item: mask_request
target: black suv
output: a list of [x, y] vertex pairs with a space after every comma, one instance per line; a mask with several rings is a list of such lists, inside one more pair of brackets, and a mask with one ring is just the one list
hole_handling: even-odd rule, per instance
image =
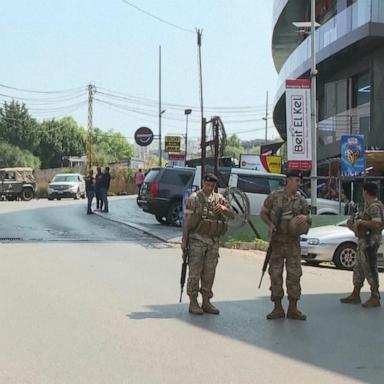
[[173, 167], [162, 168], [152, 168], [145, 177], [144, 182], [142, 186], [137, 200], [143, 211], [154, 215], [159, 223], [170, 225], [179, 226], [180, 222], [183, 196], [186, 191], [192, 188], [195, 172], [195, 168]]

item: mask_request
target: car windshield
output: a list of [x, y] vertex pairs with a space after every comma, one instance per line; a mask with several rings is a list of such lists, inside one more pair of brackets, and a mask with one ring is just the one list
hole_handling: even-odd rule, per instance
[[74, 182], [78, 181], [78, 176], [76, 175], [57, 175], [53, 178], [52, 182]]

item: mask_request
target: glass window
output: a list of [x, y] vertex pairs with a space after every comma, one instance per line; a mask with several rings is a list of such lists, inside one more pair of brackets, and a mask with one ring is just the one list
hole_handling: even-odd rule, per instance
[[165, 170], [162, 176], [161, 177], [161, 183], [175, 185], [180, 185], [187, 186], [192, 177], [194, 173], [180, 170]]
[[367, 71], [367, 73], [361, 74], [353, 78], [353, 107], [356, 107], [370, 102], [371, 88], [370, 75]]
[[145, 175], [145, 179], [144, 181], [149, 183], [154, 181], [158, 174], [159, 174], [159, 170], [157, 169], [153, 170], [150, 170], [146, 176]]
[[238, 188], [242, 190], [243, 192], [252, 193], [269, 194], [270, 190], [269, 181], [267, 177], [256, 176], [250, 175], [240, 175], [239, 173], [238, 178]]

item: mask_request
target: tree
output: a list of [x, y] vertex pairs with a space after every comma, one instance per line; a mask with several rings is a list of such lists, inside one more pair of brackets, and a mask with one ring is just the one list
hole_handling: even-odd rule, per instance
[[37, 122], [30, 115], [24, 103], [21, 104], [14, 100], [9, 103], [5, 102], [3, 107], [0, 108], [0, 137], [1, 139], [22, 149], [26, 149], [33, 153], [39, 144], [37, 129]]
[[240, 158], [240, 154], [242, 154], [245, 152], [244, 149], [241, 144], [240, 139], [236, 136], [238, 135], [234, 134], [227, 138], [226, 145], [224, 151], [224, 155], [226, 156], [230, 156], [231, 158], [235, 158], [239, 159]]
[[100, 128], [95, 128], [93, 133], [94, 155], [95, 163], [99, 165], [104, 165], [109, 163], [118, 161], [126, 159], [134, 156], [135, 151], [133, 145], [129, 143], [125, 137], [120, 133], [116, 132], [112, 129], [104, 133]]
[[0, 143], [0, 154], [1, 152], [0, 161], [0, 168], [9, 167], [31, 167], [35, 169], [40, 168], [40, 159], [27, 150], [23, 150], [16, 146], [6, 143]]
[[80, 156], [85, 154], [85, 144], [86, 132], [83, 128], [79, 127], [75, 120], [71, 117], [66, 117], [60, 120], [51, 120], [42, 122], [39, 126], [39, 146], [35, 152], [35, 154], [39, 156], [42, 162], [42, 168], [50, 168], [61, 167], [63, 158], [65, 156]]

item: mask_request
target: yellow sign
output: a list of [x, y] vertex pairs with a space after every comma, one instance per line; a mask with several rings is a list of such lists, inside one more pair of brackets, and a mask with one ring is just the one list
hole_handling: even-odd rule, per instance
[[281, 173], [281, 156], [267, 156], [267, 161], [269, 172], [274, 173]]
[[181, 141], [181, 137], [179, 136], [165, 136], [165, 152], [170, 152], [179, 153], [180, 151]]

